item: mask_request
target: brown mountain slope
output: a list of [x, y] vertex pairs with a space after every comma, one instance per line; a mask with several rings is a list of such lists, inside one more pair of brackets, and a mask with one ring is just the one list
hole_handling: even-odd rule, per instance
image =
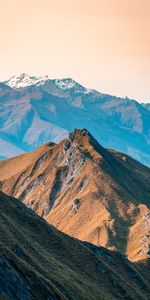
[[22, 201], [29, 207], [33, 209], [50, 223], [54, 225], [60, 230], [79, 239], [83, 240], [112, 249], [120, 250], [127, 254], [131, 260], [144, 259], [147, 255], [148, 246], [150, 243], [150, 218], [148, 217], [150, 212], [150, 170], [136, 161], [125, 155], [111, 150], [107, 150], [100, 146], [94, 138], [84, 129], [82, 130], [75, 130], [68, 138], [57, 145], [51, 144], [44, 145], [32, 153], [25, 154], [6, 161], [0, 162], [0, 180], [1, 190], [10, 195], [14, 196]]
[[125, 256], [101, 247], [96, 247], [91, 244], [81, 242], [58, 231], [16, 199], [0, 193], [0, 226], [1, 224], [0, 239], [0, 299], [11, 300], [76, 300], [81, 299], [90, 300], [129, 299], [145, 300], [149, 299], [150, 293], [149, 281], [150, 279], [150, 268], [149, 261], [145, 261], [141, 263], [130, 263]]

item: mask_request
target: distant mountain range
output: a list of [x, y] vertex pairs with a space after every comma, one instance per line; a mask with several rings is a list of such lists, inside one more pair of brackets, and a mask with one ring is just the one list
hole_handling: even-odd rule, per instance
[[150, 243], [150, 173], [150, 169], [126, 155], [116, 151], [103, 148], [85, 129], [79, 130], [77, 129], [70, 133], [68, 138], [62, 141], [58, 144], [51, 143], [41, 146], [35, 151], [15, 157], [6, 161], [0, 161], [0, 189], [8, 195], [16, 197], [39, 215], [46, 219], [49, 223], [54, 225], [58, 229], [83, 241], [90, 242], [98, 246], [104, 246], [111, 250], [118, 250], [128, 255], [129, 259], [134, 261], [146, 259]]
[[50, 80], [48, 76], [41, 77], [31, 76], [26, 74], [17, 75], [0, 84], [0, 160], [29, 151], [33, 150], [40, 145], [49, 141], [57, 143], [67, 137], [69, 132], [76, 128], [87, 128], [92, 134], [103, 146], [123, 152], [131, 156], [146, 165], [150, 165], [150, 115], [149, 104], [140, 104], [134, 100], [126, 98], [120, 98], [100, 93], [91, 89], [87, 89], [70, 78]]

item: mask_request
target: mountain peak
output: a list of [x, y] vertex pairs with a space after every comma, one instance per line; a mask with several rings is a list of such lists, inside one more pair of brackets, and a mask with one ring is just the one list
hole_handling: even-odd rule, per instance
[[83, 129], [74, 129], [71, 133], [70, 131], [69, 136], [68, 138], [71, 143], [75, 143], [74, 142], [79, 145], [85, 148], [89, 145], [92, 145], [93, 146], [95, 140], [94, 138], [89, 132], [86, 128], [81, 128]]
[[110, 155], [106, 149], [97, 142], [97, 141], [90, 133], [86, 128], [81, 128], [83, 129], [75, 129], [71, 132], [69, 134], [68, 140], [66, 144], [67, 149], [69, 147], [71, 147], [68, 145], [75, 144], [79, 146], [77, 147], [84, 149], [85, 153], [88, 153], [88, 157], [90, 155], [93, 159], [104, 158], [108, 157]]
[[150, 214], [149, 197], [150, 189], [149, 185], [150, 175], [149, 169], [128, 157], [123, 154], [103, 148], [86, 129], [76, 129], [70, 134], [68, 138], [55, 145], [48, 144], [39, 148], [35, 151], [16, 157], [0, 163], [0, 178], [1, 190], [7, 194], [14, 196], [31, 208], [50, 223], [54, 225], [60, 230], [75, 237], [85, 241], [90, 242], [98, 246], [104, 246], [112, 250], [116, 249], [125, 253], [129, 256], [131, 260], [138, 260], [147, 258], [148, 246], [150, 244], [149, 235], [150, 225], [149, 218]]
[[90, 135], [89, 131], [85, 128], [81, 128], [83, 129], [74, 129], [71, 133], [70, 131], [69, 136], [70, 140], [75, 140], [73, 139], [80, 137], [81, 138], [85, 137], [83, 136], [89, 137]]
[[53, 79], [51, 79], [48, 75], [40, 76], [33, 76], [25, 73], [21, 73], [21, 74], [13, 76], [11, 78], [4, 82], [4, 84], [8, 85], [9, 87], [18, 89], [21, 88], [28, 87], [34, 85], [40, 86], [46, 84], [44, 83], [49, 82], [55, 84], [55, 86], [63, 90], [70, 90], [74, 89], [76, 92], [87, 93], [91, 92], [92, 90], [84, 87], [73, 79], [71, 78]]
[[13, 88], [21, 88], [41, 83], [48, 79], [48, 75], [42, 76], [31, 76], [25, 73], [21, 73], [21, 74], [13, 76], [11, 78], [4, 82], [7, 85]]
[[79, 92], [83, 92], [85, 93], [86, 91], [86, 94], [89, 90], [84, 87], [80, 84], [75, 81], [74, 79], [70, 78], [65, 78], [61, 79], [57, 79], [55, 80], [56, 86], [57, 86], [62, 89], [64, 90], [68, 89], [71, 90], [69, 89], [74, 89]]

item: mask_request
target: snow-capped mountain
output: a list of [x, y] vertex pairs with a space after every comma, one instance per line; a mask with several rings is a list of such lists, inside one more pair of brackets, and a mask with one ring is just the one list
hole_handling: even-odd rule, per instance
[[21, 88], [38, 84], [41, 85], [39, 84], [44, 84], [44, 83], [48, 78], [47, 74], [46, 76], [38, 76], [40, 77], [35, 76], [31, 76], [27, 74], [23, 73], [19, 75], [16, 75], [12, 77], [7, 81], [3, 82], [7, 85], [12, 88], [18, 89]]
[[75, 89], [76, 92], [79, 92], [88, 93], [93, 91], [84, 87], [78, 83], [74, 80], [70, 78], [58, 79], [51, 79], [48, 75], [42, 76], [31, 76], [27, 74], [23, 73], [22, 74], [11, 77], [10, 79], [4, 82], [4, 84], [5, 84], [12, 88], [17, 89], [32, 86], [34, 85], [39, 86], [45, 85], [47, 82], [52, 83], [54, 83], [56, 87], [61, 88], [59, 89], [66, 90]]
[[120, 98], [100, 93], [96, 91], [82, 86], [71, 78], [59, 79], [51, 79], [47, 76], [38, 77], [25, 74], [18, 75], [20, 76], [15, 76], [0, 84], [0, 157], [3, 158], [12, 156], [24, 152], [33, 150], [38, 146], [49, 141], [58, 142], [66, 137], [69, 131], [71, 131], [75, 128], [87, 128], [92, 134], [103, 146], [121, 151], [130, 155], [145, 164], [150, 165], [150, 112], [147, 108], [135, 101], [127, 98]]

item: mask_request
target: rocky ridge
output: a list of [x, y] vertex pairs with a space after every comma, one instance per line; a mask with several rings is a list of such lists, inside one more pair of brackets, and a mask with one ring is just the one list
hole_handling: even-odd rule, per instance
[[50, 223], [54, 225], [60, 230], [79, 239], [90, 242], [96, 245], [100, 245], [112, 250], [119, 250], [127, 254], [131, 260], [139, 260], [147, 257], [147, 251], [149, 243], [149, 226], [145, 222], [150, 209], [149, 199], [150, 191], [150, 170], [125, 154], [103, 148], [86, 129], [72, 131], [68, 138], [58, 144], [49, 143], [38, 148], [36, 151], [13, 158], [9, 160], [0, 162], [0, 184], [1, 190], [10, 195], [14, 196], [31, 208], [38, 214], [43, 217]]

